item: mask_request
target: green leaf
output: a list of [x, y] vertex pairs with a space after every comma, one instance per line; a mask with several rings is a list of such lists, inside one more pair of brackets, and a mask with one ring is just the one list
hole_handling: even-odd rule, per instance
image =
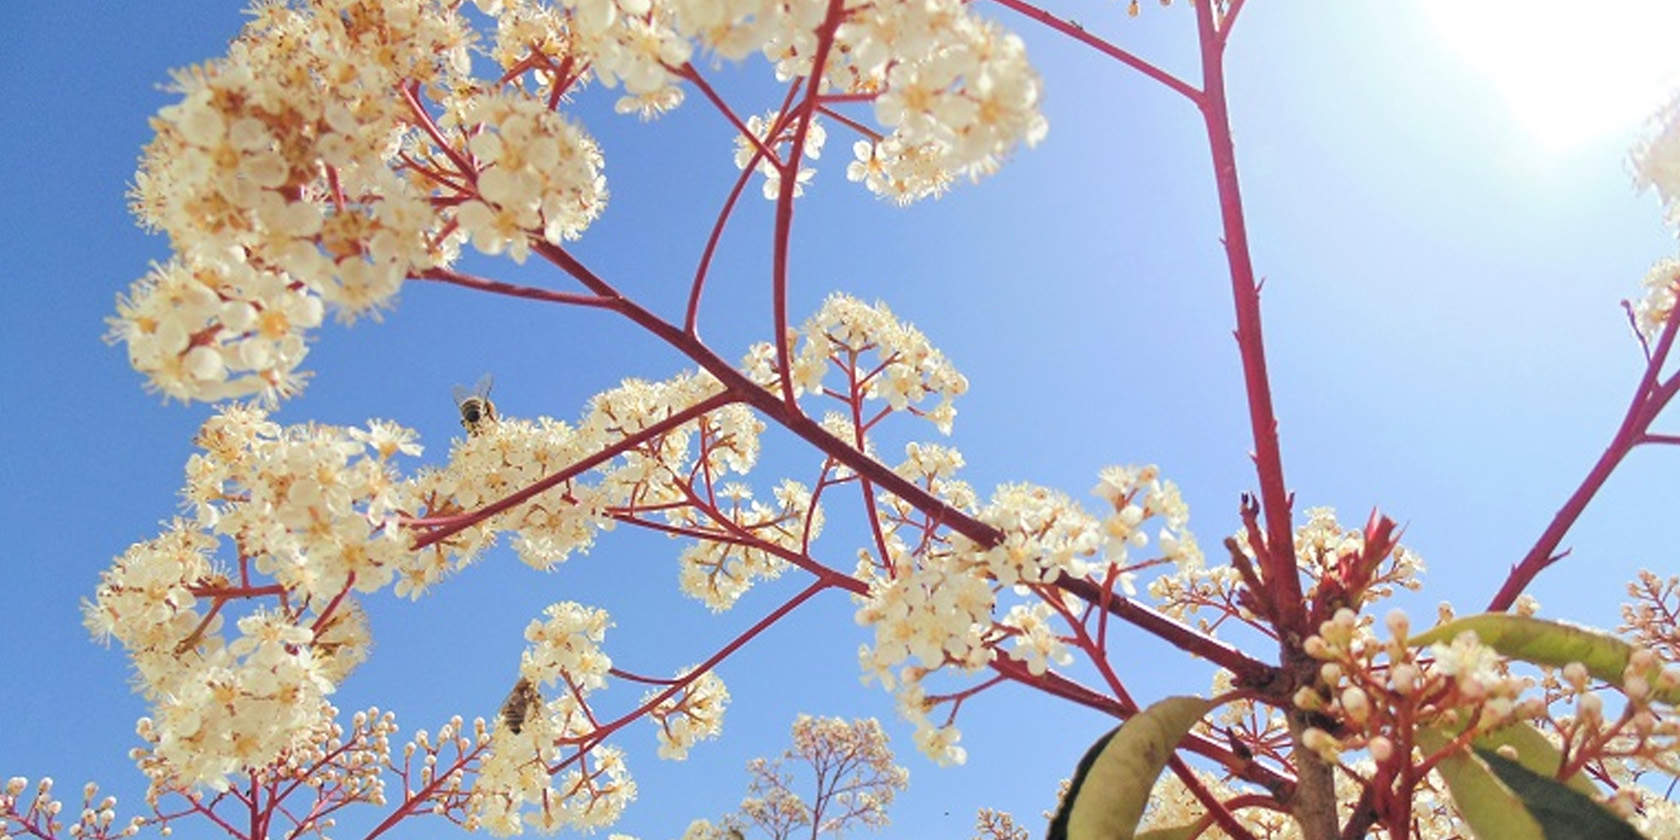
[[1133, 840], [1192, 840], [1200, 834], [1204, 825], [1199, 821], [1188, 824], [1174, 827], [1156, 829], [1136, 834]]
[[[1479, 750], [1496, 750], [1507, 745], [1517, 751], [1516, 761], [1531, 771], [1549, 778], [1555, 778], [1558, 769], [1562, 762], [1561, 752], [1538, 730], [1526, 722], [1516, 722], [1484, 734], [1474, 739], [1472, 743]], [[1599, 790], [1584, 774], [1577, 772], [1563, 782], [1572, 789], [1588, 796], [1595, 796]]]
[[[1446, 782], [1456, 808], [1478, 840], [1551, 840], [1543, 833], [1540, 825], [1523, 806], [1522, 800], [1496, 776], [1482, 760], [1465, 750], [1459, 749], [1441, 759], [1436, 768]], [[1444, 748], [1453, 739], [1448, 734], [1436, 729], [1421, 727], [1415, 731], [1415, 741], [1429, 754]]]
[[1179, 741], [1214, 704], [1198, 697], [1176, 696], [1160, 700], [1097, 740], [1081, 758], [1068, 792], [1049, 827], [1048, 840], [1133, 840], [1154, 784]]
[[1539, 825], [1547, 840], [1642, 840], [1642, 836], [1632, 827], [1589, 797], [1547, 776], [1535, 773], [1518, 761], [1508, 759], [1492, 751], [1476, 749], [1477, 755], [1505, 785], [1521, 800], [1527, 811]]
[[[1408, 644], [1415, 647], [1441, 642], [1450, 642], [1464, 632], [1473, 631], [1481, 643], [1505, 656], [1537, 664], [1559, 667], [1575, 662], [1581, 663], [1593, 677], [1619, 686], [1633, 648], [1621, 640], [1600, 631], [1569, 624], [1501, 613], [1486, 613], [1453, 620], [1409, 639]], [[1652, 696], [1665, 703], [1680, 704], [1680, 686], [1663, 690], [1652, 681]]]

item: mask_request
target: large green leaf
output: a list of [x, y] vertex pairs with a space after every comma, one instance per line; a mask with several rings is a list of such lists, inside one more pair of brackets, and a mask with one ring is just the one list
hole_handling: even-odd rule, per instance
[[[1633, 649], [1630, 645], [1606, 633], [1574, 625], [1502, 613], [1486, 613], [1457, 619], [1438, 626], [1408, 640], [1409, 645], [1418, 646], [1451, 641], [1464, 632], [1473, 631], [1481, 643], [1508, 657], [1538, 664], [1559, 667], [1575, 662], [1581, 663], [1593, 677], [1619, 686], [1623, 681], [1623, 673]], [[1666, 703], [1680, 704], [1680, 686], [1663, 690], [1653, 682], [1652, 696]]]
[[1184, 825], [1150, 830], [1136, 834], [1133, 840], [1193, 840], [1201, 833], [1203, 826], [1200, 821]]
[[1522, 802], [1526, 810], [1539, 825], [1547, 840], [1643, 840], [1637, 831], [1589, 797], [1547, 776], [1535, 773], [1518, 761], [1508, 759], [1492, 751], [1477, 749], [1476, 754], [1486, 765]]
[[1049, 827], [1048, 840], [1133, 840], [1152, 788], [1179, 741], [1213, 705], [1208, 701], [1197, 697], [1177, 696], [1163, 699], [1140, 712], [1095, 742], [1080, 760], [1068, 792]]
[[[1482, 760], [1465, 750], [1459, 749], [1444, 757], [1436, 766], [1450, 790], [1455, 807], [1478, 840], [1548, 840], [1540, 825], [1523, 806], [1522, 800], [1496, 776]], [[1451, 741], [1451, 736], [1439, 730], [1421, 727], [1415, 731], [1415, 740], [1426, 752], [1433, 753], [1442, 749]]]
[[[1555, 777], [1562, 760], [1561, 751], [1538, 730], [1526, 722], [1516, 722], [1486, 733], [1474, 739], [1472, 744], [1479, 750], [1494, 750], [1508, 746], [1516, 751], [1516, 761], [1532, 772], [1551, 778]], [[1577, 772], [1563, 782], [1571, 788], [1587, 796], [1597, 795], [1598, 790], [1584, 774]]]

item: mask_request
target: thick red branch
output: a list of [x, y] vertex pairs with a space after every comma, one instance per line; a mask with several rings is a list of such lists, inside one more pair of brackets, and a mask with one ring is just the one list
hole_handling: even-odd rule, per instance
[[1232, 672], [1239, 684], [1260, 685], [1269, 680], [1276, 669], [1248, 656], [1237, 648], [1168, 617], [1132, 599], [1111, 594], [1105, 598], [1101, 587], [1088, 580], [1064, 575], [1054, 585], [1090, 603], [1102, 605], [1110, 613], [1183, 650], [1205, 659]]
[[[790, 414], [784, 402], [713, 353], [697, 336], [685, 332], [627, 298], [560, 247], [544, 242], [535, 242], [533, 249], [600, 297], [613, 301], [610, 307], [659, 338], [715, 376], [734, 397], [749, 404], [769, 418], [883, 490], [895, 494], [939, 523], [982, 545], [995, 545], [1002, 537], [996, 529], [955, 508], [831, 433], [802, 413]], [[1104, 604], [1110, 613], [1181, 648], [1197, 654], [1240, 675], [1264, 674], [1267, 667], [1200, 632], [1172, 621], [1126, 599], [1111, 599]], [[1091, 603], [1104, 603], [1098, 586], [1064, 577], [1060, 586]], [[426, 536], [432, 542], [447, 535]]]
[[797, 187], [799, 166], [820, 90], [828, 56], [833, 45], [835, 32], [844, 16], [844, 0], [828, 0], [826, 15], [816, 32], [817, 42], [805, 96], [786, 160], [781, 166], [772, 247], [772, 277], [773, 341], [777, 354], [777, 364], [783, 401], [790, 415], [800, 415], [793, 387], [787, 335], [788, 327], [787, 304], [789, 262], [794, 199]]
[[1296, 569], [1290, 501], [1286, 490], [1275, 415], [1270, 392], [1261, 323], [1259, 290], [1250, 255], [1224, 87], [1222, 55], [1213, 26], [1211, 3], [1196, 5], [1204, 91], [1200, 103], [1212, 157], [1237, 322], [1236, 333], [1244, 379], [1267, 538], [1265, 553], [1259, 553], [1283, 637], [1297, 630], [1304, 614], [1299, 576]]

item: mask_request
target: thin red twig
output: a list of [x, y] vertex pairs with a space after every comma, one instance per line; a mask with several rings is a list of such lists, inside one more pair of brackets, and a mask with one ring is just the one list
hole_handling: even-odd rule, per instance
[[1151, 78], [1196, 103], [1201, 104], [1203, 94], [1194, 87], [1147, 61], [1111, 43], [1088, 33], [1078, 26], [1049, 13], [1034, 5], [1018, 0], [995, 0], [1000, 4], [1048, 26], [1053, 29], [1090, 46]]

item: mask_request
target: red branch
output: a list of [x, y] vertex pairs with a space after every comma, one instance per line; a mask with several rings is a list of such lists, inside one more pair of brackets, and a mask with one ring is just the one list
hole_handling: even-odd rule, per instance
[[1105, 596], [1102, 587], [1088, 580], [1064, 575], [1055, 584], [1089, 603], [1102, 605], [1112, 614], [1183, 650], [1206, 659], [1230, 671], [1236, 676], [1238, 684], [1259, 685], [1267, 681], [1276, 669], [1251, 657], [1224, 641], [1211, 637], [1166, 616], [1132, 599], [1111, 594]]
[[733, 209], [759, 161], [763, 159], [763, 152], [755, 152], [754, 156], [741, 171], [717, 217], [698, 264], [690, 292], [685, 314], [684, 332], [690, 335], [698, 336], [698, 316], [701, 297], [711, 261]]
[[795, 191], [798, 185], [797, 175], [804, 145], [814, 113], [828, 56], [833, 45], [835, 32], [844, 16], [844, 0], [828, 0], [826, 15], [816, 31], [817, 42], [805, 98], [786, 161], [781, 165], [772, 250], [772, 280], [773, 336], [783, 400], [790, 415], [800, 415], [792, 382], [788, 343], [786, 337], [788, 320], [787, 315], [788, 267]]
[[1285, 484], [1275, 416], [1270, 393], [1260, 315], [1260, 297], [1250, 255], [1224, 87], [1223, 61], [1213, 28], [1210, 4], [1198, 4], [1197, 16], [1204, 90], [1199, 100], [1211, 152], [1237, 320], [1236, 332], [1255, 447], [1254, 454], [1266, 524], [1267, 542], [1263, 553], [1257, 551], [1277, 614], [1280, 631], [1299, 631], [1304, 612], [1294, 550], [1290, 503]]
[[996, 0], [999, 4], [1018, 12], [1072, 38], [1088, 45], [1138, 71], [1198, 104], [1202, 102], [1203, 94], [1194, 87], [1147, 61], [1102, 39], [1088, 33], [1076, 24], [1066, 21], [1022, 0]]
[[418, 551], [485, 519], [512, 508], [549, 489], [581, 474], [652, 438], [670, 431], [707, 413], [737, 401], [732, 395], [725, 393], [713, 396], [647, 427], [524, 488], [474, 511], [442, 520], [428, 520], [424, 524], [435, 525], [417, 539], [411, 549]]
[[1488, 611], [1502, 611], [1508, 609], [1532, 579], [1562, 556], [1556, 551], [1563, 538], [1626, 454], [1649, 437], [1646, 433], [1650, 425], [1680, 388], [1680, 373], [1659, 385], [1658, 376], [1680, 330], [1680, 306], [1669, 316], [1656, 346], [1650, 353], [1645, 369], [1618, 430], [1601, 456], [1528, 552], [1512, 569], [1504, 583], [1488, 605]]
[[[940, 523], [982, 545], [993, 545], [1001, 539], [999, 531], [959, 510], [834, 435], [802, 413], [790, 414], [784, 402], [720, 358], [697, 337], [662, 319], [626, 297], [559, 246], [534, 241], [533, 250], [581, 282], [589, 290], [612, 303], [605, 307], [621, 314], [674, 348], [717, 378], [734, 398], [749, 404], [769, 418], [883, 490], [897, 496]], [[1125, 599], [1112, 599], [1105, 602], [1107, 611], [1175, 645], [1240, 674], [1259, 674], [1268, 667], [1205, 635]], [[1058, 585], [1091, 603], [1104, 603], [1098, 586], [1064, 577]], [[528, 291], [503, 292], [530, 299], [544, 299], [542, 295]], [[426, 535], [427, 545], [449, 534], [432, 532]], [[527, 488], [520, 501], [541, 491]], [[490, 514], [473, 514], [475, 522]], [[484, 291], [502, 291], [485, 286]]]
[[488, 279], [444, 268], [432, 268], [410, 276], [416, 279], [431, 280], [510, 296], [555, 303], [607, 308], [614, 306], [614, 300], [597, 296], [553, 291]]

